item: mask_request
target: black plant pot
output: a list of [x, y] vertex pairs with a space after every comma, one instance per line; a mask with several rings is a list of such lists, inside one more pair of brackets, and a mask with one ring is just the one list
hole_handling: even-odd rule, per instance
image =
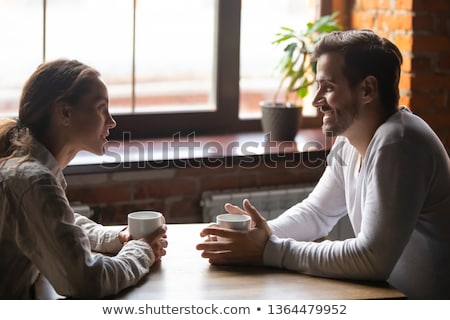
[[272, 141], [294, 141], [298, 131], [302, 113], [302, 108], [289, 105], [283, 103], [261, 102], [260, 105], [262, 109], [262, 124], [263, 132], [269, 135], [269, 139]]

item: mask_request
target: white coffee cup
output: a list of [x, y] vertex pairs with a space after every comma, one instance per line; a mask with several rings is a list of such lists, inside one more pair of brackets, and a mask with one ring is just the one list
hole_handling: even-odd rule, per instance
[[140, 239], [148, 236], [157, 229], [163, 224], [163, 216], [161, 212], [155, 211], [137, 211], [128, 214], [128, 227], [130, 235], [134, 239]]
[[225, 214], [220, 214], [216, 216], [216, 222], [220, 227], [225, 228], [237, 230], [248, 230], [250, 227], [251, 218], [247, 215], [235, 214], [231, 214], [227, 213]]

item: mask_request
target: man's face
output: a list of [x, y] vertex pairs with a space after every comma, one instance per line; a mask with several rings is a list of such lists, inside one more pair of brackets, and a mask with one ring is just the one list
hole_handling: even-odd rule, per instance
[[359, 105], [355, 91], [349, 84], [343, 73], [344, 64], [344, 60], [342, 55], [338, 53], [328, 53], [320, 56], [317, 62], [317, 73], [316, 78], [317, 90], [313, 99], [313, 106], [319, 109], [323, 114], [323, 120], [322, 131], [328, 136], [346, 135], [357, 117]]

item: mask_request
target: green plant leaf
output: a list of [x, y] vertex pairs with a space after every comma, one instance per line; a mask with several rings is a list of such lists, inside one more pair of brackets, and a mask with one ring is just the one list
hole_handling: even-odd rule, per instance
[[278, 44], [290, 39], [295, 38], [295, 36], [290, 34], [276, 34], [280, 36], [280, 37], [272, 42], [272, 44]]
[[297, 91], [297, 95], [302, 98], [306, 97], [306, 96], [308, 93], [308, 87], [300, 87]]
[[314, 21], [306, 23], [306, 29], [297, 31], [292, 28], [284, 26], [280, 27], [281, 31], [277, 33], [275, 39], [271, 43], [277, 45], [286, 44], [283, 49], [283, 54], [276, 68], [281, 74], [280, 80], [274, 96], [274, 101], [282, 89], [285, 82], [287, 82], [284, 96], [287, 98], [290, 92], [295, 92], [299, 98], [304, 98], [308, 92], [308, 87], [314, 82], [312, 78], [316, 72], [316, 63], [312, 61], [310, 56], [316, 42], [325, 34], [334, 31], [343, 29], [336, 20], [338, 12], [329, 15], [323, 16]]

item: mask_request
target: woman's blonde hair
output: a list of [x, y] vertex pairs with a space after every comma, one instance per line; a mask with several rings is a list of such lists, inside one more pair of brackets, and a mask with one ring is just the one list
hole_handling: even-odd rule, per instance
[[32, 137], [41, 140], [47, 132], [52, 116], [52, 108], [55, 103], [61, 101], [65, 102], [71, 105], [75, 105], [83, 95], [89, 92], [93, 80], [100, 76], [98, 71], [76, 60], [59, 59], [41, 64], [26, 82], [23, 88], [19, 106], [19, 115], [17, 120], [9, 119], [0, 119], [0, 163], [8, 159], [19, 155], [25, 159], [30, 156]]

